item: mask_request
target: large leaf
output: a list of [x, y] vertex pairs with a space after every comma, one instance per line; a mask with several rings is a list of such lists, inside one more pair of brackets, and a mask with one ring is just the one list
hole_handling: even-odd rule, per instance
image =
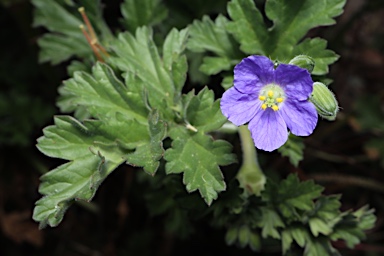
[[287, 61], [296, 55], [301, 54], [306, 54], [311, 55], [318, 64], [314, 74], [323, 74], [327, 73], [327, 66], [335, 61], [338, 57], [334, 52], [325, 49], [324, 41], [317, 39], [305, 41], [297, 46], [298, 44], [309, 30], [315, 27], [334, 24], [334, 18], [342, 13], [345, 0], [299, 0], [294, 2], [287, 0], [267, 0], [265, 8], [266, 16], [272, 21], [273, 26], [269, 28], [266, 26], [261, 13], [256, 7], [253, 0], [232, 0], [228, 5], [228, 12], [233, 21], [227, 24], [228, 31], [240, 42], [242, 51], [248, 54], [261, 54], [282, 61]]
[[[186, 64], [184, 59], [181, 54], [185, 46], [185, 42], [186, 30], [178, 31], [172, 30], [166, 39], [166, 43], [164, 47], [164, 51], [165, 63], [162, 59], [152, 38], [152, 30], [143, 27], [136, 30], [135, 36], [129, 33], [123, 33], [119, 34], [118, 38], [113, 44], [113, 50], [117, 56], [107, 59], [113, 66], [117, 66], [122, 72], [129, 72], [135, 75], [142, 81], [142, 85], [148, 94], [148, 101], [152, 108], [157, 109], [167, 118], [173, 118], [173, 109], [176, 106], [181, 94], [180, 89], [186, 76], [182, 74], [186, 69]], [[176, 48], [171, 50], [172, 45]], [[180, 60], [180, 63], [175, 63]]]
[[121, 5], [121, 11], [124, 18], [122, 21], [125, 26], [127, 30], [133, 33], [138, 27], [144, 26], [152, 26], [157, 24], [167, 17], [168, 11], [165, 7], [160, 0], [125, 0]]
[[[101, 183], [112, 171], [124, 161], [124, 155], [126, 155], [128, 147], [133, 148], [144, 140], [147, 140], [148, 134], [139, 131], [145, 130], [132, 120], [124, 122], [112, 122], [108, 126], [104, 126], [99, 120], [87, 121], [82, 124], [72, 117], [66, 116], [55, 117], [55, 125], [44, 128], [44, 136], [38, 139], [38, 149], [45, 154], [51, 157], [64, 159], [70, 161], [45, 174], [41, 178], [42, 182], [39, 188], [39, 192], [45, 196], [37, 201], [33, 216], [34, 220], [39, 221], [42, 228], [46, 225], [57, 226], [62, 220], [66, 210], [74, 200], [81, 200], [90, 201]], [[115, 138], [115, 134], [119, 132], [123, 135], [119, 137], [120, 143]], [[118, 146], [123, 144], [125, 147]]]
[[92, 70], [92, 75], [84, 72], [75, 72], [74, 76], [75, 77], [64, 82], [64, 86], [60, 90], [64, 98], [58, 103], [61, 108], [67, 109], [71, 106], [79, 106], [83, 107], [95, 118], [107, 121], [118, 112], [122, 114], [128, 119], [135, 119], [141, 123], [147, 124], [147, 118], [148, 112], [140, 95], [131, 89], [136, 89], [134, 83], [126, 86], [118, 79], [111, 68], [105, 64], [97, 63]]
[[166, 168], [167, 174], [176, 173], [184, 173], [183, 180], [188, 192], [192, 192], [198, 189], [205, 202], [209, 205], [218, 197], [218, 193], [225, 190], [226, 187], [223, 176], [218, 165], [227, 165], [235, 161], [234, 155], [230, 153], [232, 147], [228, 142], [220, 140], [213, 141], [212, 138], [200, 132], [192, 133], [187, 130], [183, 127], [177, 127], [170, 131], [170, 136], [173, 140], [172, 147], [165, 152]]

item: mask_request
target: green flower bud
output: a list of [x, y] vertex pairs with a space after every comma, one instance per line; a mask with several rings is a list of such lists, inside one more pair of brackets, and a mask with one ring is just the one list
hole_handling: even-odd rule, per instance
[[314, 69], [315, 63], [314, 59], [309, 56], [305, 55], [299, 55], [295, 57], [289, 62], [289, 64], [298, 66], [299, 67], [306, 69], [310, 72], [308, 73], [312, 73], [313, 69]]
[[313, 91], [311, 96], [308, 101], [312, 102], [315, 106], [317, 111], [320, 116], [330, 121], [331, 121], [335, 120], [337, 113], [339, 109], [337, 100], [336, 99], [334, 94], [330, 91], [326, 85], [320, 82], [315, 82], [313, 85]]

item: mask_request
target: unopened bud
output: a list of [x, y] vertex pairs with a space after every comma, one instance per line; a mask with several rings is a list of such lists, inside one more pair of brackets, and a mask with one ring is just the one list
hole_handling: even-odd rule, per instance
[[308, 101], [312, 102], [315, 106], [317, 111], [320, 116], [330, 121], [331, 121], [335, 120], [337, 113], [339, 109], [337, 100], [336, 100], [335, 96], [329, 89], [326, 85], [320, 82], [315, 82], [313, 85], [313, 91], [311, 96]]
[[299, 55], [295, 57], [289, 62], [289, 64], [298, 66], [299, 67], [306, 69], [310, 72], [308, 73], [312, 73], [313, 69], [314, 69], [315, 63], [314, 59], [309, 56], [305, 55]]

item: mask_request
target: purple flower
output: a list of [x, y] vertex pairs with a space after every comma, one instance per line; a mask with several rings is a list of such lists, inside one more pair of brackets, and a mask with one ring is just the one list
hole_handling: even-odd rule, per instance
[[282, 146], [288, 140], [288, 132], [287, 127], [293, 135], [301, 136], [307, 136], [312, 133], [317, 123], [318, 117], [315, 106], [308, 99], [312, 92], [313, 88], [313, 82], [308, 71], [294, 65], [281, 64], [275, 69], [272, 61], [266, 57], [262, 56], [249, 56], [241, 61], [234, 69], [234, 86], [225, 92], [221, 100], [221, 111], [231, 122], [238, 126], [248, 123], [248, 128], [251, 132], [254, 143], [257, 148], [267, 151], [272, 151]]

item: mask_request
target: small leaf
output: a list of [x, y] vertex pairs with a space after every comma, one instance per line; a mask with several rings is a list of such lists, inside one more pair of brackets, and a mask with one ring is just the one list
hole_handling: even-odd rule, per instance
[[225, 76], [221, 84], [222, 87], [226, 90], [233, 86], [234, 84], [234, 79], [233, 75], [231, 76]]
[[313, 75], [324, 75], [328, 73], [328, 66], [338, 60], [339, 56], [335, 52], [326, 49], [327, 41], [323, 39], [318, 38], [310, 39], [307, 38], [302, 42], [295, 47], [294, 48], [291, 55], [292, 57], [301, 54], [305, 54], [313, 58], [315, 62], [315, 66], [312, 72]]
[[219, 128], [225, 123], [227, 119], [222, 115], [220, 108], [220, 101], [218, 100], [214, 101], [214, 93], [206, 87], [202, 90], [195, 96], [193, 90], [188, 94], [184, 96], [184, 117], [188, 123], [195, 127], [199, 131], [205, 132], [209, 132], [215, 130]]
[[262, 237], [264, 238], [271, 237], [276, 239], [280, 239], [281, 238], [279, 230], [276, 228], [284, 228], [285, 226], [282, 220], [277, 212], [271, 209], [265, 207], [261, 209], [262, 211], [262, 217], [259, 225], [262, 229]]
[[290, 248], [292, 244], [293, 240], [293, 239], [289, 231], [290, 230], [284, 229], [286, 230], [282, 230], [281, 239], [282, 243], [282, 247], [283, 255], [285, 255]]
[[179, 31], [174, 28], [170, 32], [165, 39], [163, 46], [163, 58], [164, 68], [168, 70], [172, 77], [175, 84], [176, 91], [180, 91], [184, 85], [186, 79], [186, 75], [188, 70], [187, 58], [183, 53], [185, 49], [188, 36], [188, 29], [184, 29]]
[[137, 28], [143, 26], [153, 26], [158, 24], [166, 18], [168, 14], [168, 11], [164, 5], [161, 0], [125, 0], [121, 5], [121, 12], [124, 18], [122, 22], [128, 31], [134, 33]]
[[173, 140], [172, 147], [166, 151], [164, 157], [167, 162], [165, 167], [167, 174], [176, 173], [184, 173], [183, 181], [188, 192], [192, 192], [198, 190], [208, 205], [210, 205], [214, 199], [218, 198], [218, 192], [224, 191], [226, 187], [223, 176], [218, 165], [227, 165], [235, 161], [235, 156], [230, 153], [232, 147], [228, 142], [220, 140], [214, 141], [208, 136], [200, 132], [192, 134], [182, 127], [177, 127], [170, 131], [170, 136]]
[[218, 73], [224, 70], [230, 70], [233, 65], [232, 64], [230, 59], [222, 57], [204, 57], [203, 62], [203, 63], [200, 67], [200, 71], [208, 75], [213, 75]]
[[314, 208], [314, 200], [320, 196], [323, 189], [321, 186], [317, 185], [312, 181], [308, 181], [300, 182], [297, 176], [291, 173], [286, 179], [282, 181], [278, 184], [271, 182], [267, 182], [266, 190], [262, 194], [263, 199], [267, 202], [272, 202], [279, 209], [281, 213], [285, 218], [289, 218], [294, 219], [298, 217], [298, 210], [304, 211], [308, 211]]
[[164, 151], [162, 142], [166, 135], [166, 124], [163, 120], [159, 120], [159, 115], [158, 111], [152, 111], [149, 116], [149, 128], [150, 140], [144, 144], [139, 145], [134, 153], [127, 155], [127, 163], [131, 165], [139, 166], [143, 167], [146, 172], [152, 175], [154, 175], [160, 164], [159, 160], [162, 158]]
[[288, 140], [287, 141], [283, 146], [278, 149], [278, 152], [283, 156], [287, 156], [292, 164], [297, 167], [299, 163], [303, 158], [303, 152], [305, 145], [304, 147], [303, 139], [292, 134], [289, 134]]
[[331, 223], [331, 226], [324, 222], [322, 219], [318, 218], [311, 218], [309, 221], [309, 226], [312, 234], [316, 237], [318, 237], [319, 234], [322, 234], [326, 236], [332, 233], [333, 229], [332, 228], [333, 225]]

